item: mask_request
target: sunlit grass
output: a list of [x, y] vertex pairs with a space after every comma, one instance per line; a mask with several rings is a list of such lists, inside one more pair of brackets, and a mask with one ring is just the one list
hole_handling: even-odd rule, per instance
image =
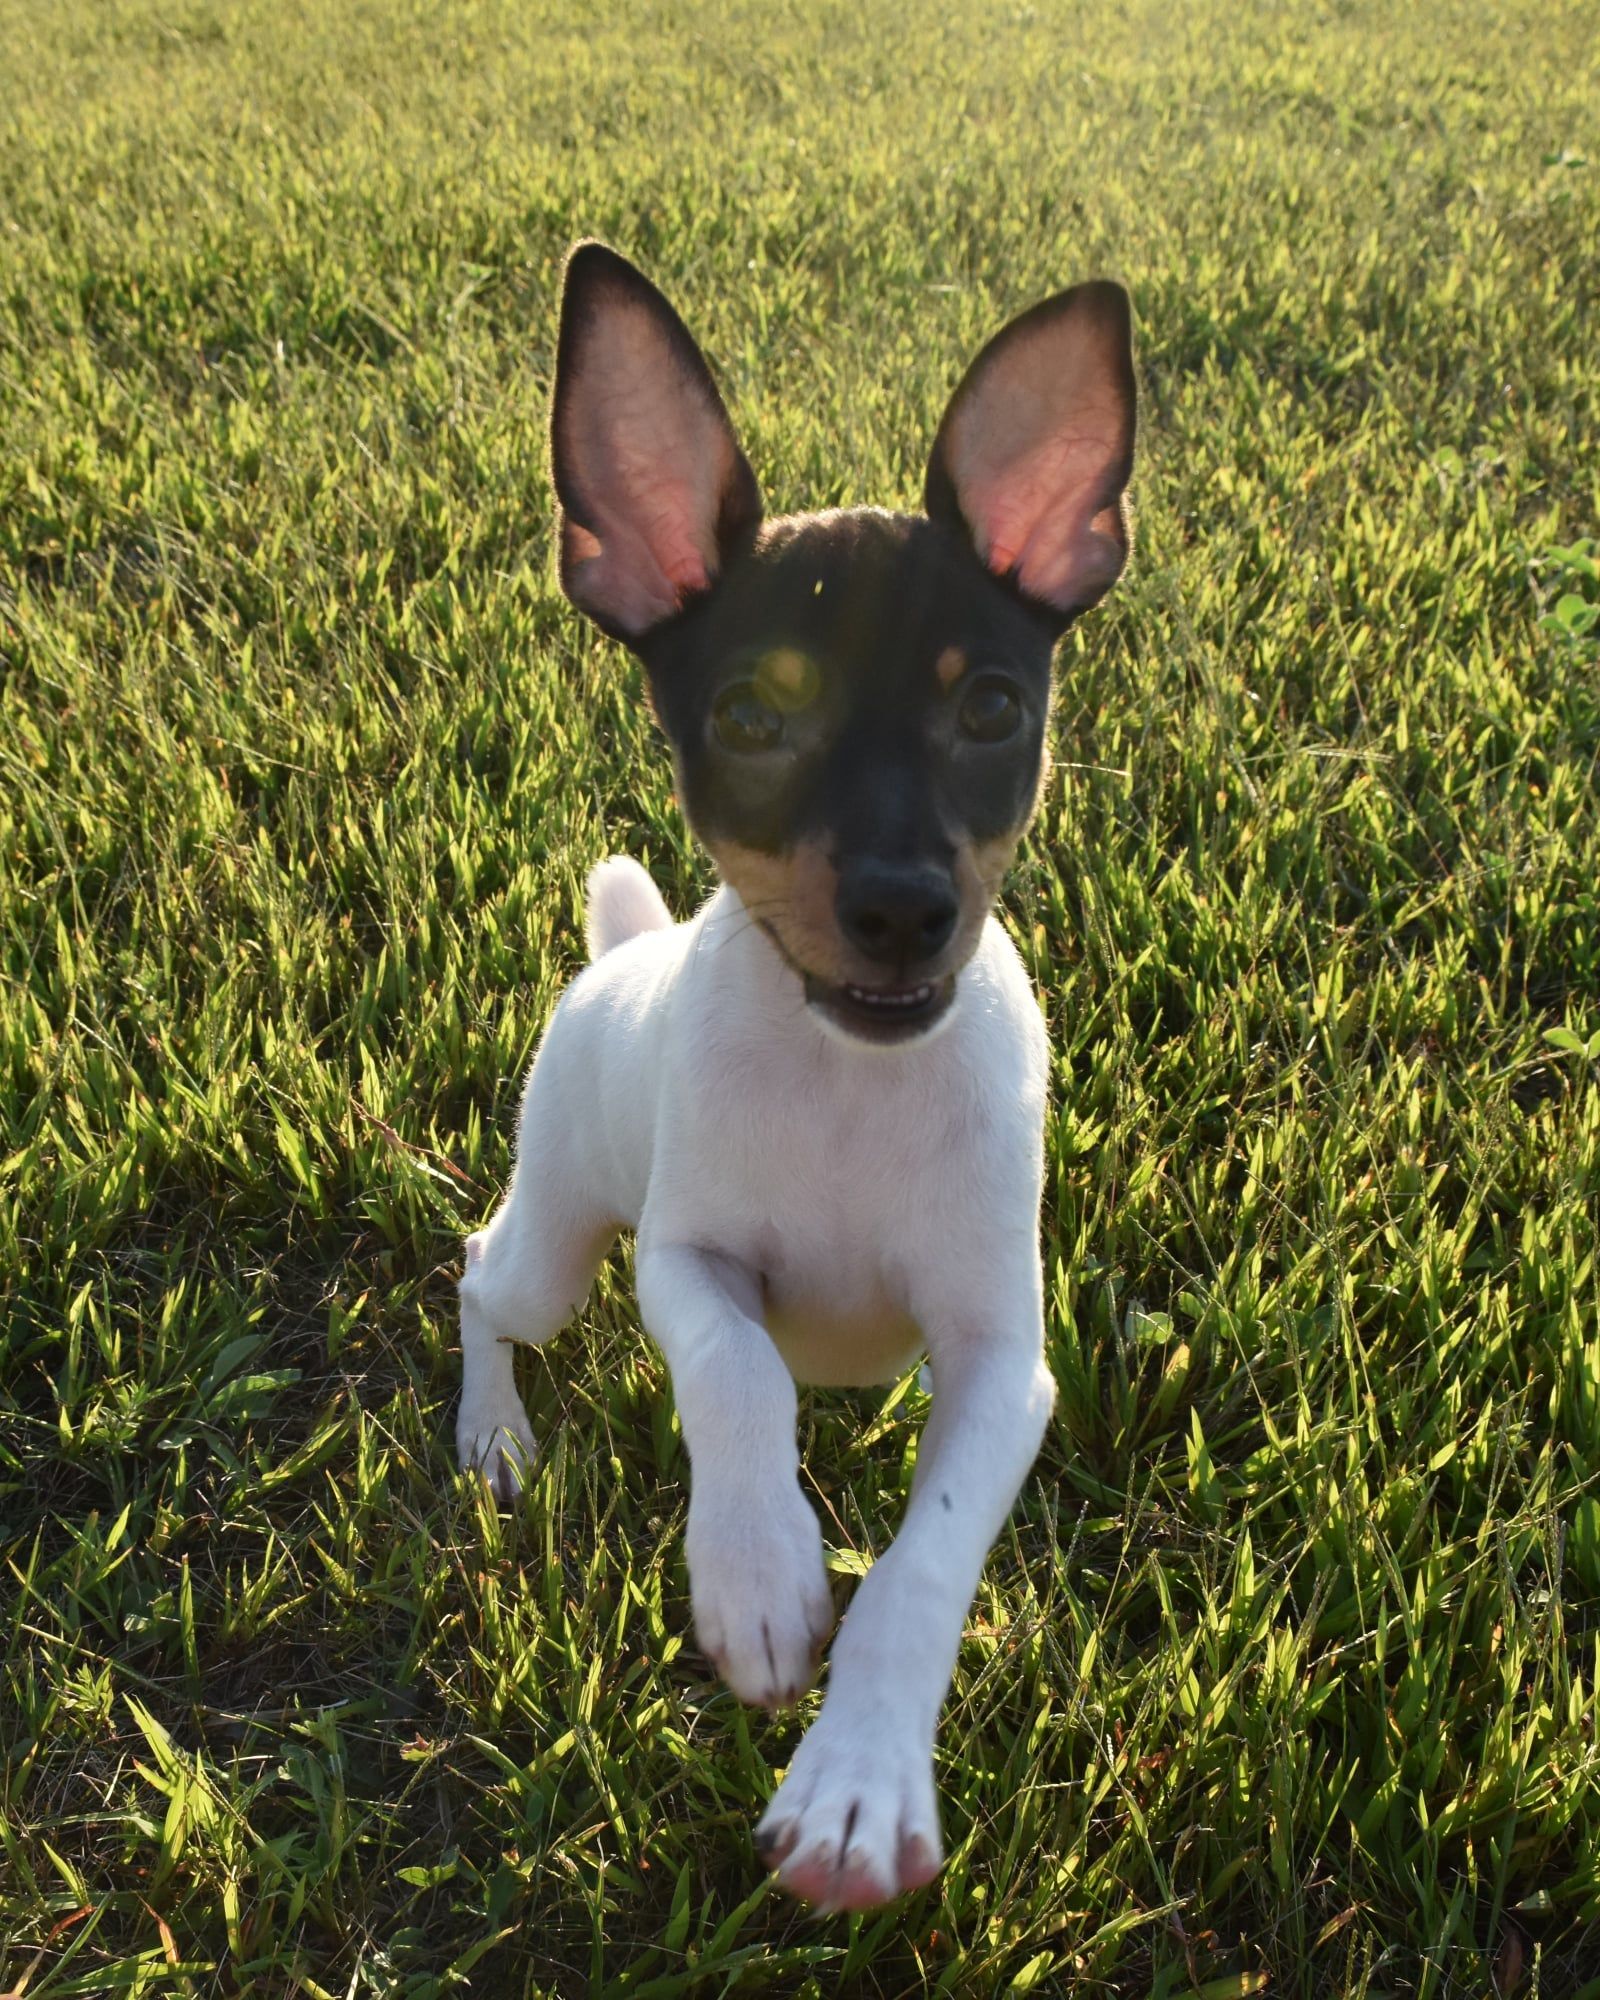
[[[953, 1993], [1600, 1995], [1600, 828], [1599, 465], [1600, 139], [1591, 8], [1026, 6], [514, 5], [21, 4], [0, 32], [0, 1047], [7, 1118], [1, 1149], [0, 1989], [276, 1994]], [[505, 1177], [517, 1079], [580, 952], [579, 884], [607, 847], [637, 852], [682, 911], [707, 889], [627, 660], [588, 634], [553, 587], [542, 431], [560, 256], [583, 233], [609, 235], [661, 278], [716, 357], [773, 503], [914, 502], [936, 414], [966, 356], [1009, 310], [1076, 276], [1114, 271], [1135, 293], [1144, 399], [1135, 571], [1063, 652], [1055, 777], [1006, 907], [1049, 1012], [1057, 1070], [1044, 1229], [1060, 1417], [975, 1604], [942, 1741], [948, 1867], [934, 1890], [862, 1921], [804, 1917], [763, 1885], [749, 1829], [801, 1727], [741, 1712], [692, 1651], [681, 1549], [685, 1464], [662, 1367], [639, 1333], [625, 1264], [524, 1378], [545, 1457], [521, 1509], [501, 1519], [452, 1467], [453, 1268]], [[923, 1402], [903, 1396], [807, 1396], [804, 1446], [842, 1594], [898, 1518]]]

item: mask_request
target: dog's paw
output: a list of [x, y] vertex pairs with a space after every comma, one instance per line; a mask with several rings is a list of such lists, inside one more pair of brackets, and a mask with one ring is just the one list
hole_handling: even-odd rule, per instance
[[756, 1849], [786, 1891], [824, 1911], [868, 1909], [934, 1880], [942, 1863], [942, 1853], [930, 1747], [893, 1716], [880, 1713], [834, 1717], [827, 1706], [803, 1740], [786, 1777], [756, 1829]]
[[461, 1468], [481, 1470], [500, 1504], [513, 1504], [530, 1476], [535, 1457], [534, 1435], [521, 1401], [514, 1395], [487, 1407], [463, 1400], [457, 1420], [457, 1447]]
[[795, 1485], [782, 1499], [771, 1495], [719, 1503], [697, 1490], [691, 1501], [687, 1545], [694, 1624], [699, 1645], [741, 1701], [769, 1708], [791, 1705], [811, 1683], [834, 1617], [817, 1518]]

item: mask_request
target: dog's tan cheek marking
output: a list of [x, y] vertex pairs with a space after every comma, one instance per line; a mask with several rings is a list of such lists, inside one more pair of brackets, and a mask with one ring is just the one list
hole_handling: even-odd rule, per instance
[[824, 850], [809, 841], [777, 856], [730, 842], [709, 844], [716, 867], [756, 920], [775, 929], [783, 948], [794, 963], [832, 984], [850, 977], [833, 917], [838, 874]]
[[771, 855], [731, 842], [708, 843], [713, 860], [719, 872], [751, 911], [764, 914], [770, 909], [783, 909], [790, 900], [793, 857], [789, 855]]
[[1026, 829], [1024, 824], [1004, 834], [982, 842], [964, 841], [958, 845], [954, 873], [960, 911], [958, 939], [970, 943], [976, 936], [994, 903]]
[[974, 843], [970, 851], [974, 867], [979, 879], [989, 886], [991, 894], [997, 891], [1017, 852], [1026, 827], [1019, 827], [1005, 834], [984, 842]]
[[935, 664], [935, 672], [941, 688], [948, 692], [967, 669], [967, 658], [961, 647], [950, 645], [941, 652]]

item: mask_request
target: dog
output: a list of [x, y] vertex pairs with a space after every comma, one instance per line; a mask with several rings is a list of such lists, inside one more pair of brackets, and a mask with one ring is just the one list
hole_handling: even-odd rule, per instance
[[826, 1699], [756, 1830], [757, 1851], [789, 1892], [824, 1909], [865, 1909], [932, 1880], [943, 1859], [933, 1766], [937, 1722], [981, 1569], [1045, 1434], [1055, 1391], [1045, 1360], [1039, 1222], [1049, 1050], [1037, 998], [992, 905], [1043, 784], [1053, 651], [1066, 626], [1111, 588], [1127, 559], [1136, 398], [1128, 297], [1115, 282], [1084, 282], [1022, 312], [985, 345], [955, 390], [933, 442], [921, 516], [861, 508], [770, 519], [707, 362], [671, 305], [642, 273], [606, 245], [583, 242], [566, 265], [550, 423], [561, 584], [574, 605], [639, 658], [689, 821], [713, 856], [722, 884], [690, 922], [677, 925], [642, 867], [613, 856], [588, 879], [588, 965], [557, 1005], [524, 1088], [513, 1181], [488, 1226], [468, 1239], [460, 1293], [463, 1375], [458, 1454], [511, 1500], [535, 1446], [512, 1373], [515, 1342], [544, 1343], [579, 1309], [617, 1232], [635, 1231], [638, 1309], [668, 1364], [691, 1468], [686, 1557], [699, 1646], [743, 1701], [778, 1708], [809, 1686], [834, 1617], [819, 1524], [799, 1485], [795, 1384], [883, 1384], [928, 1358], [933, 1398], [901, 1531], [860, 1583], [834, 1643]]

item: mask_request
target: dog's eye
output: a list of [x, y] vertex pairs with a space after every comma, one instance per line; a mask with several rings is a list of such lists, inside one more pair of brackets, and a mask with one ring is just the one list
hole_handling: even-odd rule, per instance
[[1014, 735], [1020, 726], [1022, 713], [1016, 690], [1008, 681], [996, 676], [987, 676], [975, 682], [964, 694], [958, 712], [958, 722], [964, 734], [972, 740], [983, 743], [997, 743]]
[[740, 753], [749, 753], [773, 749], [784, 735], [784, 719], [781, 713], [762, 698], [752, 683], [745, 682], [729, 688], [719, 698], [713, 711], [713, 725], [718, 739], [725, 748]]

